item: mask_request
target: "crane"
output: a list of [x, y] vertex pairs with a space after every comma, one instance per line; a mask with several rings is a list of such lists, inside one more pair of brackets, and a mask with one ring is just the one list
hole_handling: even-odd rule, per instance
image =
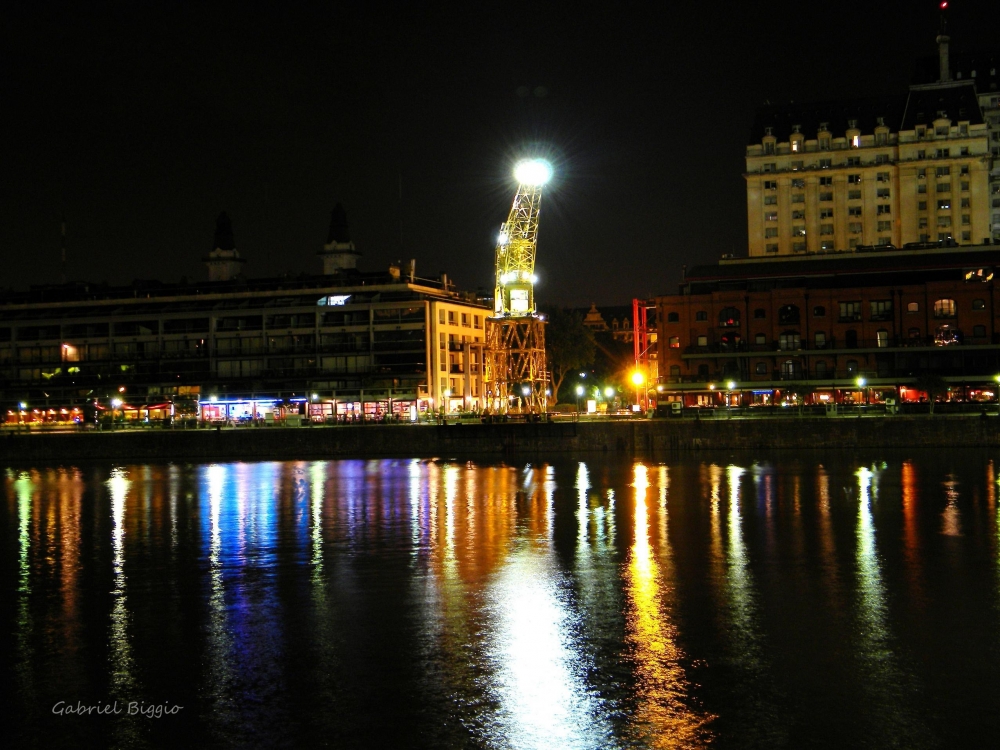
[[491, 411], [505, 414], [515, 407], [523, 413], [539, 415], [545, 412], [547, 403], [547, 381], [544, 340], [544, 319], [537, 314], [534, 299], [534, 285], [538, 281], [534, 273], [542, 187], [551, 178], [552, 170], [548, 162], [540, 159], [530, 159], [517, 163], [514, 172], [518, 187], [507, 221], [502, 224], [496, 251], [496, 273], [493, 317], [487, 319], [484, 365], [484, 386], [487, 403]]
[[499, 317], [520, 317], [533, 315], [535, 311], [533, 288], [537, 280], [534, 273], [542, 187], [551, 176], [551, 168], [545, 160], [533, 159], [519, 162], [515, 169], [515, 176], [519, 184], [507, 221], [502, 224], [496, 250], [496, 277], [494, 307], [495, 315]]

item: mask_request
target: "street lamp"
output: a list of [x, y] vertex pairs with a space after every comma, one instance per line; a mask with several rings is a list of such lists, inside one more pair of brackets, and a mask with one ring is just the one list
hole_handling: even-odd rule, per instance
[[868, 392], [866, 388], [866, 381], [864, 377], [859, 377], [855, 380], [858, 387], [862, 391], [864, 399], [866, 406], [868, 403]]
[[577, 385], [575, 391], [577, 397], [576, 408], [577, 419], [579, 418], [580, 408], [580, 399], [583, 395], [585, 391], [584, 386], [580, 385]]

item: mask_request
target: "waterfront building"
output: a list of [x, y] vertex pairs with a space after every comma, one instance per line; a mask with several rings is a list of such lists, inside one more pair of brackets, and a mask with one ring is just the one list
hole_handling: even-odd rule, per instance
[[898, 391], [903, 400], [919, 398], [912, 386], [930, 372], [966, 392], [995, 393], [1000, 365], [1000, 302], [994, 274], [1000, 267], [1000, 246], [982, 245], [959, 248], [938, 248], [828, 256], [729, 259], [688, 269], [678, 294], [656, 297], [660, 386], [666, 400], [684, 400], [690, 404], [719, 402], [712, 393], [731, 381], [746, 401], [754, 393], [762, 403], [790, 388], [854, 392], [860, 377], [870, 387]]
[[928, 81], [921, 77], [903, 94], [868, 100], [849, 100], [765, 106], [757, 113], [746, 152], [747, 213], [750, 257], [851, 252], [872, 247], [900, 247], [937, 242], [971, 245], [1000, 240], [1000, 104], [993, 56], [963, 59], [962, 76], [951, 74], [948, 36], [940, 35], [937, 79]]
[[0, 398], [8, 422], [93, 418], [95, 409], [139, 419], [194, 415], [209, 419], [279, 419], [289, 414], [324, 420], [361, 417], [415, 419], [421, 412], [475, 410], [483, 406], [482, 357], [485, 320], [491, 309], [471, 294], [458, 291], [445, 275], [432, 279], [417, 277], [413, 260], [406, 269], [397, 263], [384, 272], [362, 272], [355, 267], [359, 254], [347, 236], [343, 211], [334, 210], [330, 237], [320, 254], [325, 273], [288, 278], [246, 279], [225, 214], [217, 222], [215, 249], [205, 259], [211, 280], [197, 283], [134, 282], [123, 286], [83, 283], [46, 286], [0, 295]]

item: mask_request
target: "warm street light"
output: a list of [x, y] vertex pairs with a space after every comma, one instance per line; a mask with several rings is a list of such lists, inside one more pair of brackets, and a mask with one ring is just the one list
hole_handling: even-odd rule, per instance
[[607, 399], [611, 399], [615, 393], [615, 389], [610, 386], [604, 389], [604, 394]]
[[636, 387], [636, 401], [637, 405], [640, 404], [640, 387], [645, 381], [645, 377], [643, 373], [637, 370], [632, 373], [631, 379], [633, 383]]

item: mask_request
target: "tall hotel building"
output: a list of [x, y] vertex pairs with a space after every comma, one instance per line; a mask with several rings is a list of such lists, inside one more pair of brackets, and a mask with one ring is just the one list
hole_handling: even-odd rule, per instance
[[747, 208], [750, 257], [846, 252], [873, 247], [896, 247], [941, 241], [968, 245], [1000, 240], [1000, 93], [994, 55], [960, 58], [961, 67], [951, 75], [947, 37], [939, 37], [938, 80], [913, 84], [906, 95], [874, 100], [767, 106], [756, 117], [746, 155]]
[[790, 388], [830, 402], [858, 390], [858, 382], [906, 401], [925, 397], [914, 387], [927, 373], [943, 378], [961, 397], [994, 399], [1000, 365], [1000, 98], [995, 54], [949, 58], [948, 38], [941, 35], [937, 57], [921, 63], [908, 93], [892, 99], [764, 107], [756, 117], [746, 158], [749, 258], [724, 257], [717, 263], [688, 267], [678, 293], [655, 298], [658, 331], [659, 387], [662, 399], [693, 405], [776, 403]]

